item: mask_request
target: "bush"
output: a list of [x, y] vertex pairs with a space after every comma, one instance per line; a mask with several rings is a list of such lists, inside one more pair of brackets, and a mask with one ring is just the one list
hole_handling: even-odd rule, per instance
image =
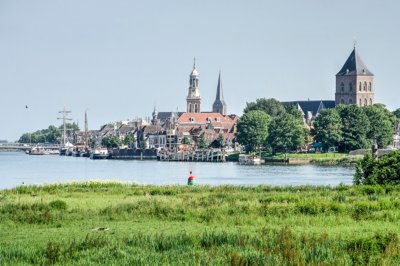
[[58, 210], [66, 210], [67, 208], [67, 203], [65, 201], [59, 200], [54, 200], [56, 201], [51, 201], [49, 204], [50, 208]]
[[361, 161], [357, 163], [355, 176], [354, 177], [354, 184], [359, 185], [371, 185], [375, 184], [384, 185], [395, 185], [400, 184], [400, 150], [398, 150], [385, 155], [378, 159], [376, 159], [368, 152]]

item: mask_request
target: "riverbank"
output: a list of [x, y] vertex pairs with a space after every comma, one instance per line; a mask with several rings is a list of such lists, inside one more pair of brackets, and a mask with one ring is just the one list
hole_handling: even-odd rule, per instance
[[197, 265], [201, 264], [220, 265], [305, 265], [328, 264], [332, 265], [375, 264], [395, 265], [400, 262], [400, 187], [370, 187], [338, 186], [334, 188], [309, 186], [283, 187], [201, 186], [197, 187], [177, 186], [143, 186], [114, 183], [83, 183], [77, 184], [32, 187], [22, 186], [12, 190], [0, 190], [0, 265], [40, 265], [44, 264], [83, 265], [103, 264], [110, 265], [155, 265], [159, 264], [180, 265]]
[[[266, 164], [275, 163], [303, 164], [311, 164], [323, 166], [355, 166], [357, 162], [361, 160], [364, 157], [358, 155], [352, 156], [345, 153], [290, 153], [286, 154], [282, 153], [273, 154], [265, 152], [261, 152], [261, 157], [265, 162]], [[235, 162], [238, 161], [239, 153], [235, 153], [227, 156], [227, 161], [231, 161]]]

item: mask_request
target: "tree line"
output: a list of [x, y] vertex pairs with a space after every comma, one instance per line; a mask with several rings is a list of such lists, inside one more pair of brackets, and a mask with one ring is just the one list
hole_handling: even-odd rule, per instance
[[[31, 143], [35, 144], [40, 143], [44, 143], [57, 144], [62, 142], [62, 139], [63, 125], [57, 127], [53, 125], [51, 125], [46, 129], [44, 129], [38, 130], [34, 132], [29, 133], [25, 133], [19, 138], [18, 142], [21, 143]], [[74, 134], [80, 130], [78, 125], [74, 122], [72, 123], [67, 123], [66, 126], [66, 132], [67, 138], [71, 137]]]
[[247, 151], [265, 150], [269, 150], [274, 153], [278, 151], [292, 151], [307, 148], [308, 144], [319, 143], [325, 152], [331, 147], [336, 147], [343, 152], [364, 148], [369, 148], [376, 142], [379, 148], [385, 147], [392, 143], [395, 125], [400, 122], [400, 108], [393, 112], [388, 111], [385, 106], [381, 104], [377, 104], [365, 107], [359, 107], [355, 105], [340, 105], [330, 109], [323, 109], [315, 119], [311, 128], [305, 125], [302, 115], [296, 106], [285, 106], [280, 102], [274, 99], [269, 99], [261, 98], [253, 102], [247, 103], [243, 115], [237, 125], [237, 140], [240, 144], [245, 145]]

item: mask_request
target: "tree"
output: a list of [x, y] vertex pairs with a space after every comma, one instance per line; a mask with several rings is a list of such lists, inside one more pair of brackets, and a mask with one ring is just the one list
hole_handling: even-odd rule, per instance
[[103, 146], [109, 148], [118, 148], [122, 143], [120, 139], [116, 136], [112, 135], [111, 136], [107, 136], [102, 139], [101, 144]]
[[400, 108], [399, 108], [392, 112], [393, 114], [394, 115], [399, 119], [400, 119]]
[[219, 141], [220, 147], [224, 147], [225, 143], [224, 137], [223, 134], [220, 134], [217, 139], [218, 143]]
[[94, 138], [90, 138], [89, 141], [89, 147], [91, 148], [95, 148], [96, 144], [96, 139]]
[[385, 147], [392, 143], [393, 139], [394, 130], [393, 115], [382, 105], [372, 105], [363, 108], [363, 110], [367, 116], [369, 120], [370, 124], [369, 130], [367, 133], [367, 137], [371, 140], [376, 140], [379, 148]]
[[339, 149], [343, 151], [347, 151], [351, 150], [368, 148], [372, 145], [372, 141], [368, 137], [367, 135], [370, 130], [370, 123], [365, 113], [362, 108], [355, 105], [340, 105], [336, 107], [341, 118], [342, 128], [342, 141], [340, 142]]
[[372, 153], [367, 153], [361, 161], [357, 163], [355, 176], [354, 177], [354, 184], [359, 185], [371, 185], [375, 184], [384, 185], [400, 185], [400, 150], [397, 150], [385, 155], [378, 159], [376, 159], [370, 154]]
[[190, 141], [188, 137], [186, 135], [182, 140], [182, 142], [181, 143], [185, 145], [189, 145], [190, 143]]
[[[73, 122], [74, 123], [66, 123], [66, 134], [67, 138], [72, 137], [76, 132], [80, 131], [80, 129], [77, 123]], [[65, 126], [61, 125], [60, 124], [59, 129], [63, 133], [64, 127]]]
[[267, 140], [267, 144], [274, 150], [272, 151], [279, 150], [283, 151], [290, 150], [294, 150], [304, 145], [305, 135], [306, 130], [303, 122], [294, 116], [288, 113], [283, 114], [274, 118], [268, 128], [269, 134]]
[[124, 137], [123, 144], [124, 144], [128, 146], [129, 147], [133, 147], [133, 146], [135, 142], [135, 138], [133, 134], [128, 134]]
[[272, 118], [279, 116], [286, 112], [285, 108], [282, 103], [272, 98], [271, 99], [259, 98], [254, 102], [246, 103], [246, 108], [245, 106], [244, 112], [245, 114], [251, 111], [258, 110], [263, 111], [267, 114]]
[[315, 136], [314, 137], [315, 141], [322, 143], [322, 148], [326, 151], [333, 146], [338, 146], [342, 138], [342, 128], [341, 119], [337, 110], [335, 109], [323, 109], [320, 113], [316, 118], [314, 122], [314, 132]]
[[241, 144], [248, 146], [248, 151], [254, 151], [259, 149], [264, 143], [268, 135], [268, 127], [271, 121], [271, 117], [263, 111], [258, 110], [254, 110], [245, 113], [241, 118], [237, 124], [237, 141]]
[[202, 149], [210, 147], [209, 146], [209, 144], [207, 140], [203, 135], [198, 141], [197, 145], [198, 147], [198, 148]]
[[56, 126], [50, 125], [47, 129], [43, 129], [30, 133], [24, 133], [20, 138], [18, 142], [23, 143], [50, 143], [54, 144], [60, 142], [61, 134], [60, 130], [58, 130]]

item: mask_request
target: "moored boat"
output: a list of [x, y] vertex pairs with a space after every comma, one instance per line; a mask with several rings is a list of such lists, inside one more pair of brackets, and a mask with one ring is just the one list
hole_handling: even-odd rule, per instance
[[90, 155], [90, 159], [107, 159], [109, 156], [108, 150], [106, 148], [102, 148], [98, 147], [91, 151]]

